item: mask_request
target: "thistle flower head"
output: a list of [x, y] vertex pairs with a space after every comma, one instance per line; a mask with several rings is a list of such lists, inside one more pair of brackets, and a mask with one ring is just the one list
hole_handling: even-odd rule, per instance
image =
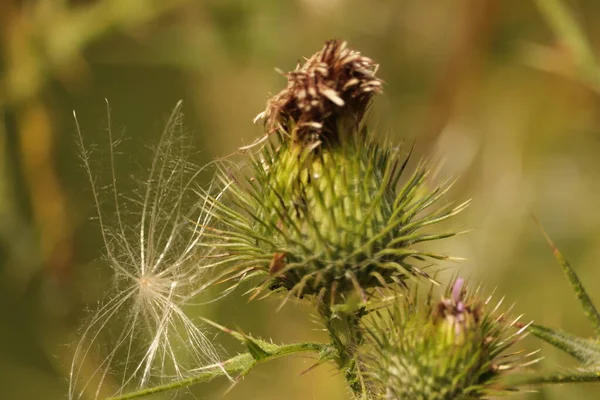
[[442, 400], [461, 399], [479, 399], [502, 393], [507, 390], [499, 385], [499, 379], [509, 371], [537, 361], [528, 359], [532, 354], [510, 353], [510, 348], [525, 336], [526, 327], [514, 328], [520, 317], [512, 320], [499, 310], [502, 300], [493, 307], [490, 296], [483, 302], [479, 297], [479, 288], [473, 292], [464, 287], [464, 280], [458, 279], [451, 284], [442, 299], [435, 302], [430, 294], [423, 304], [419, 304], [416, 295], [413, 301], [401, 300], [384, 312], [378, 312], [366, 322], [366, 341], [362, 363], [373, 393], [373, 398], [410, 400], [415, 399]]
[[[84, 146], [82, 135], [78, 129], [82, 158], [91, 183], [105, 248], [105, 264], [111, 271], [115, 283], [83, 332], [75, 351], [70, 377], [69, 399], [86, 397], [102, 398], [118, 394], [129, 388], [139, 388], [162, 381], [184, 377], [189, 371], [218, 361], [217, 352], [204, 332], [186, 315], [186, 309], [207, 286], [209, 271], [198, 262], [197, 249], [203, 235], [202, 227], [208, 223], [209, 215], [198, 202], [193, 183], [200, 171], [186, 161], [187, 146], [182, 131], [181, 103], [179, 103], [169, 120], [155, 152], [153, 162], [138, 199], [132, 199], [135, 195], [124, 196], [117, 189], [114, 149], [117, 143], [109, 127], [111, 178], [109, 186], [97, 185], [90, 167], [90, 155]], [[110, 204], [100, 204], [106, 190], [116, 222], [111, 225], [108, 221]]]
[[302, 65], [298, 64], [295, 70], [285, 74], [288, 80], [287, 87], [268, 101], [266, 109], [256, 119], [264, 118], [267, 128], [272, 132], [280, 125], [294, 134], [296, 140], [302, 143], [312, 143], [325, 139], [330, 142], [337, 142], [339, 138], [338, 124], [341, 117], [351, 118], [356, 123], [361, 120], [373, 95], [381, 91], [382, 81], [374, 76], [378, 66], [370, 58], [363, 56], [357, 51], [348, 48], [346, 41], [332, 40], [325, 43], [324, 47], [305, 61]]
[[[379, 143], [360, 122], [372, 94], [380, 89], [380, 81], [373, 77], [375, 63], [339, 42], [328, 42], [323, 49], [310, 58], [305, 65], [288, 75], [288, 87], [269, 101], [265, 116], [270, 124], [279, 122], [280, 131], [270, 137], [258, 154], [250, 155], [249, 167], [225, 166], [220, 177], [226, 189], [221, 201], [211, 201], [218, 226], [212, 233], [215, 240], [208, 244], [222, 250], [223, 262], [228, 264], [224, 275], [240, 280], [260, 274], [264, 280], [257, 288], [257, 293], [267, 289], [281, 289], [296, 297], [312, 296], [334, 305], [342, 303], [355, 293], [365, 300], [375, 288], [402, 283], [408, 277], [430, 277], [418, 263], [427, 259], [441, 260], [449, 257], [415, 247], [418, 243], [454, 236], [453, 232], [427, 234], [421, 229], [446, 219], [464, 209], [466, 203], [435, 208], [451, 185], [444, 184], [428, 188], [430, 169], [426, 163], [421, 163], [409, 177], [405, 177], [409, 157], [388, 142]], [[305, 96], [314, 96], [309, 102]]]

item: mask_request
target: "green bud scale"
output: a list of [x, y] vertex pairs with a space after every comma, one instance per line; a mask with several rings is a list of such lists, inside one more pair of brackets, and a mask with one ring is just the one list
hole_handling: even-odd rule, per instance
[[528, 359], [533, 353], [525, 355], [518, 352], [507, 354], [507, 350], [526, 335], [527, 325], [517, 330], [514, 326], [520, 317], [508, 322], [506, 315], [497, 312], [501, 303], [488, 310], [491, 297], [481, 302], [476, 293], [468, 293], [463, 287], [463, 281], [459, 278], [451, 285], [443, 298], [437, 302], [432, 301], [431, 293], [421, 307], [416, 299], [409, 301], [402, 299], [384, 313], [378, 312], [366, 323], [367, 337], [364, 351], [369, 355], [363, 359], [363, 368], [370, 381], [371, 398], [413, 400], [444, 400], [489, 398], [509, 389], [499, 384], [499, 379], [508, 371], [537, 361]]

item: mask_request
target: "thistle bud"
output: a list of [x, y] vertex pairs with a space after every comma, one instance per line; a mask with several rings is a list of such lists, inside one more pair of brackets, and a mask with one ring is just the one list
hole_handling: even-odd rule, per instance
[[226, 188], [221, 199], [214, 202], [214, 214], [221, 223], [214, 235], [216, 242], [209, 245], [223, 248], [223, 262], [229, 265], [224, 275], [237, 279], [260, 275], [265, 279], [256, 290], [279, 289], [298, 297], [311, 296], [333, 305], [344, 303], [353, 293], [366, 300], [371, 289], [402, 283], [408, 277], [430, 277], [418, 263], [425, 259], [445, 259], [449, 257], [415, 248], [418, 243], [453, 236], [453, 232], [428, 234], [421, 232], [422, 228], [442, 221], [459, 212], [467, 203], [435, 209], [434, 205], [445, 195], [449, 185], [428, 188], [429, 167], [421, 163], [409, 177], [405, 177], [409, 157], [388, 142], [379, 143], [361, 121], [373, 94], [381, 90], [381, 81], [374, 76], [376, 67], [373, 61], [346, 47], [345, 43], [332, 41], [288, 75], [288, 86], [268, 102], [267, 109], [258, 116], [265, 117], [267, 129], [278, 127], [258, 154], [251, 155], [250, 167], [224, 170], [221, 178]]
[[519, 318], [511, 321], [503, 314], [498, 314], [499, 304], [490, 310], [490, 298], [481, 302], [476, 293], [469, 293], [462, 279], [457, 279], [448, 289], [445, 296], [436, 303], [429, 297], [423, 306], [419, 306], [416, 300], [398, 302], [385, 314], [379, 313], [370, 320], [366, 329], [368, 333], [366, 341], [363, 370], [370, 379], [373, 398], [390, 399], [421, 399], [426, 400], [479, 399], [498, 394], [508, 389], [500, 386], [498, 381], [506, 372], [535, 361], [526, 360], [531, 354], [525, 355], [515, 352], [508, 354], [509, 348], [525, 336], [526, 327], [514, 328]]

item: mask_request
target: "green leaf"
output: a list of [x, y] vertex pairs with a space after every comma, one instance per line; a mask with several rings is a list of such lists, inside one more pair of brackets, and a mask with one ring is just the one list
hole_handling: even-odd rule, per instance
[[253, 354], [253, 350], [254, 351], [268, 355], [275, 349], [279, 348], [279, 346], [269, 342], [260, 339], [254, 338], [251, 336], [231, 329], [223, 326], [211, 320], [204, 318], [200, 318], [205, 322], [230, 335], [237, 339], [242, 343], [247, 346], [250, 353]]
[[271, 355], [272, 354], [262, 349], [259, 344], [250, 337], [246, 336], [244, 341], [249, 352], [257, 362], [258, 361], [265, 359]]
[[562, 331], [549, 328], [539, 325], [531, 325], [529, 329], [532, 334], [555, 347], [560, 349], [573, 357], [582, 363], [588, 365], [600, 365], [600, 343], [594, 340], [586, 339], [575, 336]]
[[225, 327], [215, 322], [205, 318], [202, 319], [209, 324], [230, 335], [241, 341], [244, 345], [245, 344], [249, 352], [255, 360], [259, 361], [264, 359], [271, 355], [270, 350], [278, 346], [268, 342], [258, 339], [254, 338], [241, 332], [235, 331], [231, 329]]
[[562, 255], [547, 233], [545, 231], [539, 222], [536, 220], [542, 232], [553, 251], [555, 257], [561, 266], [575, 293], [583, 307], [584, 313], [591, 323], [598, 337], [600, 337], [600, 314], [594, 305], [591, 299], [585, 290], [579, 278], [567, 260]]
[[[589, 339], [575, 336], [562, 331], [538, 325], [531, 325], [528, 330], [539, 338], [570, 355], [583, 364], [583, 368], [572, 369], [547, 375], [532, 375], [519, 377], [513, 382], [513, 386], [526, 385], [555, 384], [571, 383], [600, 382], [600, 341], [596, 339]], [[583, 307], [584, 313], [591, 322], [596, 332], [600, 337], [600, 315], [572, 267], [562, 255], [536, 218], [539, 226], [548, 243], [553, 250], [554, 255], [562, 268]]]

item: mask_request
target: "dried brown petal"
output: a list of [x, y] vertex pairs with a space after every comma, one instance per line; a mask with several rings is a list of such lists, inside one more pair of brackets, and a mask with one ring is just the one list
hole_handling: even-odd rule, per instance
[[295, 138], [304, 143], [326, 140], [331, 142], [340, 140], [336, 125], [340, 116], [351, 117], [357, 123], [361, 120], [373, 95], [382, 91], [382, 81], [374, 76], [378, 67], [371, 59], [363, 56], [358, 52], [347, 48], [344, 41], [333, 40], [327, 42], [322, 49], [306, 60], [303, 65], [298, 64], [295, 70], [284, 74], [288, 79], [287, 87], [279, 93], [268, 100], [266, 109], [258, 115], [256, 119], [264, 119], [269, 132], [276, 130], [280, 124], [285, 128], [295, 127]]

